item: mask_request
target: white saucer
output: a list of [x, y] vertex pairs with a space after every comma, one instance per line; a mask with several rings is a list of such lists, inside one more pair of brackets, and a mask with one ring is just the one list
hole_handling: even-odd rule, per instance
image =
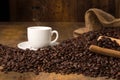
[[[32, 48], [31, 48], [28, 42], [29, 41], [24, 41], [26, 42], [22, 42], [17, 45], [18, 48], [25, 50], [28, 49], [37, 51], [36, 50], [38, 49]], [[60, 42], [56, 42], [49, 45], [50, 46], [58, 45], [59, 43]]]

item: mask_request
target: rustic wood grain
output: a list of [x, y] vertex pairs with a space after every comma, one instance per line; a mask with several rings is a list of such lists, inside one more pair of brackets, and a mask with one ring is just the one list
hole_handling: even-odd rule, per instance
[[101, 0], [92, 0], [92, 5], [91, 6], [95, 8], [99, 8], [107, 11], [109, 10], [109, 4], [110, 0], [103, 0], [105, 1]]
[[10, 8], [9, 6], [10, 12], [9, 13], [10, 17], [10, 21], [15, 21], [17, 16], [16, 13], [17, 9], [16, 11], [17, 7], [16, 9], [16, 0], [9, 0], [10, 2], [9, 1]]
[[91, 8], [98, 8], [108, 12], [113, 15], [117, 17], [119, 17], [120, 14], [119, 13], [120, 9], [119, 11], [119, 7], [120, 1], [118, 0], [10, 0], [10, 13], [11, 21], [32, 21], [36, 22], [34, 21], [49, 22], [77, 22], [84, 21], [84, 16], [86, 11]]
[[[116, 16], [116, 11], [120, 9], [116, 9], [115, 6], [116, 5], [115, 2], [117, 0], [109, 0], [108, 4], [109, 8], [108, 6], [108, 12], [114, 16], [116, 17], [117, 15]], [[119, 2], [119, 4], [120, 4], [120, 3]]]
[[32, 5], [32, 0], [10, 0], [9, 4], [10, 2], [10, 21], [32, 21], [33, 15], [32, 11], [32, 7], [33, 3]]
[[115, 0], [115, 7], [116, 11], [115, 9], [115, 14], [117, 18], [120, 18], [120, 0]]
[[76, 15], [77, 22], [82, 21], [84, 21], [85, 12], [92, 7], [92, 1], [90, 0], [77, 0], [77, 12], [76, 10], [77, 16]]
[[28, 21], [33, 18], [32, 13], [32, 7], [31, 9], [32, 5], [32, 0], [17, 0], [17, 4], [16, 2], [17, 6], [17, 14], [16, 12], [17, 15], [16, 20], [19, 21], [19, 20], [22, 21]]
[[[50, 1], [47, 0], [48, 4], [48, 13], [50, 14], [45, 14], [49, 16], [48, 17], [49, 19], [47, 20], [51, 21], [55, 21], [56, 22], [62, 20], [62, 14], [61, 13], [63, 9], [62, 2], [62, 0], [48, 0]], [[53, 2], [50, 2], [51, 1]], [[47, 12], [46, 11], [46, 13], [47, 13]]]

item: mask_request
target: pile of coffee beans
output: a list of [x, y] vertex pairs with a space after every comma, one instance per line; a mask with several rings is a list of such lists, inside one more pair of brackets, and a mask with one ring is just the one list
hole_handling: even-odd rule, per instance
[[111, 38], [106, 37], [102, 37], [97, 43], [98, 46], [102, 47], [116, 50], [120, 51], [120, 45], [114, 40], [109, 39]]
[[[94, 53], [94, 52], [89, 51], [89, 49], [88, 49], [91, 44], [103, 46], [102, 42], [100, 45], [100, 42], [97, 42], [97, 38], [100, 36], [107, 36], [116, 38], [120, 38], [120, 28], [105, 28], [98, 31], [91, 31], [83, 34], [76, 38], [65, 40], [58, 45], [45, 47], [36, 51], [28, 50], [30, 49], [26, 50], [25, 51], [17, 48], [12, 48], [7, 46], [1, 45], [0, 46], [0, 65], [4, 67], [3, 68], [2, 71], [6, 73], [12, 71], [23, 73], [24, 72], [35, 72], [33, 73], [38, 74], [41, 72], [46, 72], [50, 73], [52, 72], [64, 74], [82, 74], [86, 76], [96, 77], [100, 77], [113, 78], [120, 80], [120, 58], [117, 58], [103, 55]], [[117, 49], [117, 46], [120, 46], [115, 43], [115, 46], [111, 45], [111, 40], [107, 40], [110, 44], [104, 44], [104, 46], [110, 47], [111, 49], [111, 46], [115, 48], [113, 49]], [[103, 39], [103, 42], [107, 41], [105, 40]]]

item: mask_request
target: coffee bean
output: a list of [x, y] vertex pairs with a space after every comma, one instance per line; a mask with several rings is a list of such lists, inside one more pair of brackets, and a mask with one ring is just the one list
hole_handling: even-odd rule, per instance
[[118, 43], [116, 41], [112, 41], [111, 39], [103, 37], [101, 40], [97, 41], [97, 38], [100, 36], [107, 36], [116, 38], [120, 38], [120, 28], [104, 28], [98, 31], [91, 31], [83, 34], [76, 38], [69, 39], [62, 41], [59, 45], [44, 47], [46, 48], [38, 49], [37, 51], [33, 51], [28, 49], [27, 50], [23, 50], [16, 48], [9, 47], [4, 45], [0, 44], [0, 65], [4, 67], [3, 68], [2, 71], [6, 73], [12, 71], [23, 73], [24, 72], [33, 72], [37, 75], [41, 72], [46, 72], [50, 73], [53, 72], [63, 74], [84, 74], [85, 76], [98, 77], [114, 78], [120, 80], [120, 59], [118, 58], [96, 54], [92, 52], [88, 49], [91, 44], [98, 45], [98, 46], [112, 49], [120, 51], [120, 47]]

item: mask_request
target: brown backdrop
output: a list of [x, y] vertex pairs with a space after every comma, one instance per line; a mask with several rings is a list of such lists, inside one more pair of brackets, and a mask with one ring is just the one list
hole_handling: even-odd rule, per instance
[[10, 0], [10, 17], [11, 21], [42, 21], [49, 22], [51, 21], [56, 22], [57, 21], [64, 22], [62, 21], [67, 22], [65, 21], [73, 22], [71, 21], [75, 22], [84, 21], [84, 17], [85, 11], [89, 9], [90, 8], [99, 8], [104, 10], [108, 12], [117, 17], [119, 17], [120, 15], [120, 8], [119, 10], [120, 4], [119, 6], [120, 0]]

